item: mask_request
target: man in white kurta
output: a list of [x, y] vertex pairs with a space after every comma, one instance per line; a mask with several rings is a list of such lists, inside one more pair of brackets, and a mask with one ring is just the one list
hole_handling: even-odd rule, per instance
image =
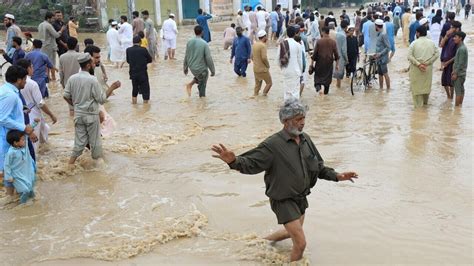
[[112, 22], [111, 27], [107, 32], [107, 40], [111, 51], [110, 56], [110, 60], [118, 65], [120, 63], [125, 61], [125, 50], [122, 49], [119, 33], [117, 29], [117, 24], [119, 24], [116, 21]]
[[251, 23], [249, 13], [249, 9], [246, 5], [245, 10], [242, 15], [244, 26], [245, 24], [244, 30], [245, 28], [244, 35], [247, 37], [249, 37], [251, 28]]
[[50, 117], [54, 125], [57, 121], [57, 117], [50, 111], [43, 98], [40, 90], [38, 85], [35, 81], [30, 78], [33, 73], [33, 67], [30, 61], [25, 59], [22, 59], [18, 61], [17, 65], [26, 69], [28, 73], [27, 80], [24, 88], [20, 92], [24, 99], [26, 104], [30, 110], [29, 117], [30, 123], [37, 122], [37, 125], [34, 129], [34, 133], [40, 140], [32, 144], [37, 155], [40, 142], [41, 143], [46, 143], [48, 139], [49, 127], [46, 122], [42, 112], [43, 111]]
[[288, 38], [284, 41], [288, 41], [289, 51], [289, 59], [287, 67], [282, 67], [282, 71], [284, 79], [283, 86], [284, 84], [284, 102], [288, 99], [293, 98], [300, 99], [300, 88], [301, 80], [303, 65], [303, 48], [299, 43], [294, 40], [294, 36], [299, 33], [299, 26], [291, 26], [293, 27], [288, 27], [287, 32]]
[[[126, 49], [133, 46], [133, 26], [126, 21], [128, 20], [126, 16], [121, 16], [121, 23], [120, 27], [118, 31], [120, 38], [121, 47], [123, 51], [123, 58], [125, 58], [125, 53]], [[121, 66], [122, 68], [125, 61], [125, 60], [123, 60]]]
[[260, 6], [256, 8], [258, 10], [256, 14], [257, 18], [258, 32], [262, 30], [266, 31], [266, 13]]
[[163, 34], [163, 38], [164, 48], [166, 49], [167, 57], [171, 60], [176, 60], [175, 55], [176, 45], [176, 41], [178, 32], [176, 23], [174, 19], [175, 15], [171, 13], [168, 19], [164, 21], [163, 25], [162, 26]]

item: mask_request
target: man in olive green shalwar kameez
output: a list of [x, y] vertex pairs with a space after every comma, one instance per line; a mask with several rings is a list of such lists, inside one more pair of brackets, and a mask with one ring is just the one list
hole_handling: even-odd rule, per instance
[[69, 165], [73, 166], [76, 160], [82, 153], [85, 147], [89, 144], [93, 160], [102, 157], [102, 145], [100, 135], [100, 129], [99, 108], [100, 104], [104, 104], [106, 100], [118, 86], [112, 86], [106, 91], [102, 89], [96, 77], [92, 75], [95, 65], [92, 60], [91, 56], [87, 53], [83, 53], [77, 58], [81, 68], [80, 72], [71, 76], [66, 84], [63, 96], [68, 103], [73, 106], [74, 110], [75, 141], [73, 151], [69, 161]]
[[238, 156], [221, 144], [212, 146], [212, 150], [216, 153], [212, 157], [219, 158], [228, 164], [231, 169], [237, 170], [244, 174], [256, 174], [265, 171], [264, 179], [266, 187], [266, 194], [269, 198], [271, 207], [277, 218], [279, 224], [283, 224], [284, 228], [264, 238], [270, 241], [279, 241], [289, 238], [293, 240], [293, 245], [290, 260], [297, 261], [302, 258], [306, 243], [304, 232], [302, 227], [308, 203], [306, 196], [310, 194], [310, 190], [316, 183], [317, 179], [324, 179], [337, 182], [357, 178], [357, 174], [353, 172], [338, 173], [331, 168], [325, 166], [323, 160], [308, 134], [303, 132], [307, 107], [302, 105], [297, 99], [293, 98], [287, 100], [280, 110], [279, 116], [284, 128], [266, 139], [257, 147]]
[[186, 85], [187, 92], [190, 97], [192, 86], [198, 83], [199, 97], [205, 97], [207, 81], [209, 73], [208, 68], [211, 72], [211, 76], [215, 76], [215, 69], [213, 61], [211, 56], [209, 47], [207, 42], [202, 39], [202, 30], [203, 30], [201, 26], [196, 26], [194, 30], [196, 37], [188, 41], [186, 48], [184, 63], [184, 74], [187, 75], [189, 68], [194, 76], [192, 81]]
[[430, 92], [431, 92], [432, 81], [433, 63], [438, 59], [439, 55], [438, 49], [432, 40], [426, 37], [427, 33], [426, 27], [418, 26], [416, 34], [417, 38], [409, 47], [408, 59], [410, 63], [409, 71], [410, 87], [412, 94], [415, 107], [422, 107], [423, 105], [427, 105]]

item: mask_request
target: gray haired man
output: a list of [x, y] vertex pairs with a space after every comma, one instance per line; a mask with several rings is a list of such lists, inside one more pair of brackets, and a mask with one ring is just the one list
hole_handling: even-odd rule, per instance
[[281, 107], [279, 115], [281, 123], [284, 125], [282, 130], [269, 137], [255, 148], [238, 156], [221, 144], [212, 146], [212, 150], [216, 153], [212, 157], [219, 158], [228, 164], [231, 168], [239, 171], [244, 174], [257, 174], [265, 170], [264, 180], [266, 185], [266, 194], [269, 198], [272, 210], [277, 215], [278, 224], [284, 224], [284, 228], [264, 238], [270, 241], [279, 241], [289, 238], [294, 242], [290, 258], [293, 262], [302, 258], [306, 243], [304, 232], [302, 227], [308, 202], [306, 196], [310, 194], [310, 190], [316, 183], [317, 179], [324, 179], [337, 182], [357, 178], [357, 174], [353, 172], [336, 173], [332, 168], [324, 166], [324, 162], [308, 134], [303, 132], [307, 107], [301, 104], [297, 99], [291, 98]]

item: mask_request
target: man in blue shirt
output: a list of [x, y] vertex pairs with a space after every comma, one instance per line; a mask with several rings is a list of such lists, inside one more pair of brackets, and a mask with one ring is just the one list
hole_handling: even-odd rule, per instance
[[375, 25], [371, 14], [368, 14], [367, 17], [368, 21], [363, 24], [362, 32], [364, 37], [364, 49], [366, 54], [369, 53], [374, 53], [375, 47], [375, 41], [374, 41], [376, 36]]
[[402, 8], [401, 8], [399, 3], [398, 2], [394, 8], [393, 7], [393, 12], [394, 14], [398, 12], [398, 14], [401, 14], [402, 12]]
[[384, 78], [386, 82], [387, 90], [391, 89], [390, 88], [390, 80], [388, 72], [388, 67], [387, 67], [389, 60], [390, 43], [387, 34], [383, 33], [383, 28], [384, 22], [380, 18], [375, 21], [376, 32], [377, 30], [376, 45], [376, 51], [375, 58], [377, 58], [377, 72], [379, 76], [379, 81], [380, 89], [383, 89]]
[[6, 29], [6, 50], [5, 50], [7, 54], [12, 55], [10, 53], [13, 47], [12, 40], [12, 38], [16, 36], [20, 36], [21, 32], [21, 30], [15, 23], [15, 18], [14, 16], [10, 14], [6, 14], [4, 18], [4, 25]]
[[[29, 125], [25, 125], [23, 109], [23, 105], [19, 95], [20, 95], [20, 90], [24, 88], [27, 78], [27, 71], [19, 66], [10, 66], [5, 75], [6, 83], [0, 87], [0, 179], [3, 179], [4, 162], [5, 156], [10, 146], [7, 142], [6, 137], [8, 131], [13, 129], [23, 131], [34, 141], [37, 141], [37, 137], [33, 134], [33, 128]], [[3, 180], [7, 191], [7, 195], [12, 196], [13, 194], [13, 184], [10, 182], [4, 182], [7, 180]]]
[[0, 54], [3, 54], [4, 59], [8, 62], [13, 65], [16, 65], [17, 61], [25, 57], [25, 53], [21, 47], [22, 41], [22, 40], [20, 37], [16, 36], [12, 38], [14, 52], [12, 56], [9, 56], [4, 50], [0, 49]]
[[416, 30], [420, 25], [419, 21], [420, 21], [423, 16], [423, 13], [421, 12], [417, 12], [416, 15], [416, 21], [411, 24], [409, 28], [409, 41], [410, 45], [415, 39], [416, 35]]
[[234, 72], [239, 76], [246, 77], [246, 71], [248, 63], [250, 63], [251, 59], [251, 52], [252, 50], [249, 38], [243, 35], [243, 31], [242, 27], [237, 27], [236, 30], [237, 37], [235, 37], [233, 43], [232, 47], [232, 51], [230, 60], [231, 64], [233, 59], [235, 56], [234, 67]]
[[394, 23], [391, 22], [389, 16], [385, 16], [387, 17], [384, 17], [384, 25], [386, 33], [390, 43], [390, 51], [391, 49], [390, 58], [389, 56], [390, 60], [394, 55], [396, 49], [395, 46], [395, 36]]
[[53, 69], [54, 67], [52, 63], [49, 59], [47, 55], [41, 51], [42, 45], [42, 41], [36, 38], [33, 42], [33, 50], [27, 54], [25, 58], [31, 61], [33, 66], [34, 72], [31, 78], [38, 83], [38, 85], [42, 94], [43, 98], [49, 97], [48, 89], [46, 85], [48, 81], [47, 69]]
[[213, 17], [202, 10], [203, 9], [198, 9], [198, 15], [196, 19], [197, 23], [201, 26], [203, 30], [202, 39], [209, 43], [211, 41], [211, 37], [210, 30], [208, 26], [207, 20], [211, 19]]

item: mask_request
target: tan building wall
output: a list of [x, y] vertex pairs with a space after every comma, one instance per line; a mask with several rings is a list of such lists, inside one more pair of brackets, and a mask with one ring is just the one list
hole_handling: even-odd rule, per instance
[[211, 6], [212, 14], [219, 16], [232, 16], [233, 14], [233, 2], [235, 1], [229, 0], [212, 0], [211, 2]]

